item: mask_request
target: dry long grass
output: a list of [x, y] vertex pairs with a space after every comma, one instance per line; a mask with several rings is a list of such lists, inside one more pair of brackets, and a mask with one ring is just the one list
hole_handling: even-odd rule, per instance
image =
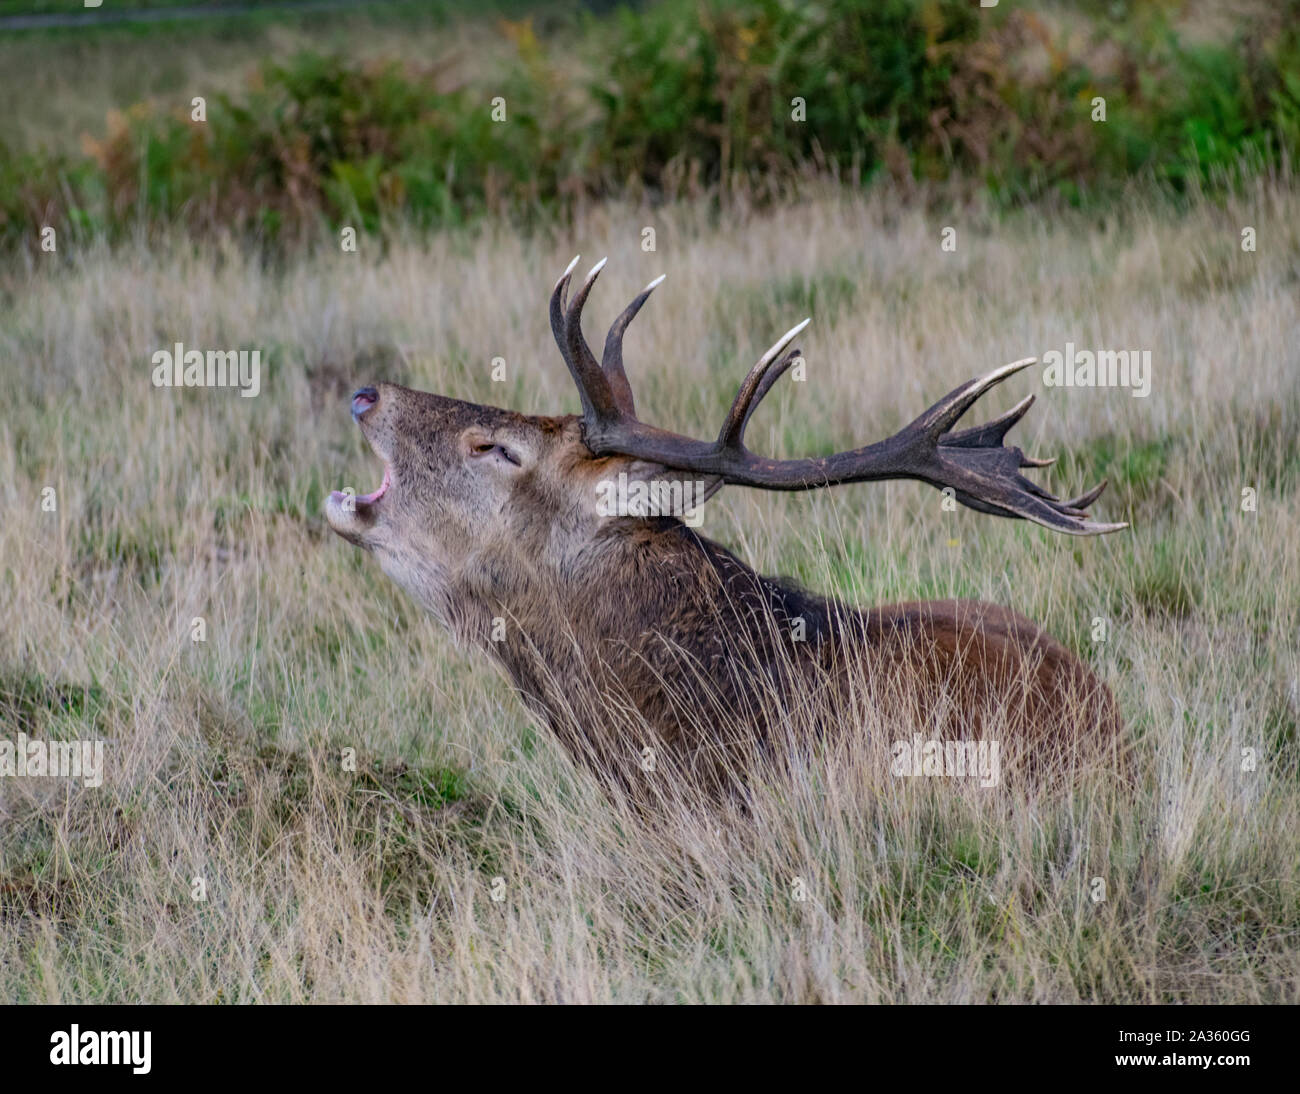
[[[107, 782], [94, 791], [51, 779], [0, 779], [0, 999], [64, 1001], [1300, 1001], [1300, 818], [1296, 794], [1300, 524], [1297, 513], [1300, 193], [1275, 179], [1229, 202], [1175, 214], [1135, 199], [1105, 222], [923, 212], [831, 193], [767, 214], [598, 208], [561, 241], [500, 231], [304, 256], [270, 272], [234, 246], [58, 252], [6, 281], [2, 312], [0, 735], [106, 739]], [[842, 447], [891, 430], [961, 380], [1002, 362], [1065, 345], [1150, 348], [1155, 366], [1149, 399], [1120, 390], [1047, 389], [1017, 435], [1029, 452], [1067, 455], [1050, 480], [1065, 491], [1113, 477], [1098, 513], [1134, 521], [1128, 533], [1083, 542], [941, 506], [939, 495], [915, 483], [849, 488], [799, 498], [732, 491], [713, 504], [705, 529], [755, 564], [861, 603], [954, 593], [998, 600], [1031, 615], [1094, 662], [1118, 694], [1137, 759], [1136, 792], [1095, 775], [1059, 798], [887, 777], [866, 726], [843, 753], [764, 780], [749, 819], [684, 810], [649, 826], [613, 807], [480, 660], [460, 653], [362, 556], [326, 532], [319, 507], [329, 487], [371, 488], [378, 468], [346, 416], [346, 392], [377, 377], [537, 413], [577, 407], [545, 322], [545, 294], [575, 248], [612, 261], [589, 310], [594, 332], [651, 276], [670, 274], [627, 340], [632, 379], [657, 421], [708, 433], [755, 354], [811, 307], [808, 382], [783, 384], [751, 429], [752, 444], [784, 454]], [[150, 354], [179, 340], [192, 347], [263, 349], [262, 394], [152, 388]], [[999, 409], [1042, 383], [1032, 371], [989, 400]], [[1258, 229], [1258, 252], [1239, 250], [1243, 225]], [[939, 249], [944, 224], [958, 228], [957, 253]], [[509, 383], [488, 379], [495, 356], [507, 360]], [[639, 249], [644, 225], [657, 227], [657, 252]], [[342, 771], [342, 749], [356, 749], [358, 772]], [[206, 620], [206, 642], [191, 642], [193, 618]]]

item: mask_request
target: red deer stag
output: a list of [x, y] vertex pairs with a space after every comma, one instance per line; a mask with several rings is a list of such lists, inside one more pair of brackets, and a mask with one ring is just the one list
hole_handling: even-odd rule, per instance
[[988, 390], [1034, 361], [1016, 361], [960, 386], [886, 441], [827, 456], [780, 460], [755, 455], [743, 442], [752, 411], [799, 354], [788, 348], [807, 320], [783, 335], [746, 376], [715, 441], [691, 439], [640, 421], [622, 359], [623, 334], [659, 281], [649, 284], [613, 323], [598, 363], [581, 332], [580, 316], [603, 261], [566, 304], [573, 263], [554, 287], [550, 303], [551, 328], [581, 398], [582, 416], [534, 417], [383, 383], [354, 393], [351, 413], [385, 466], [382, 486], [367, 496], [333, 493], [326, 506], [329, 524], [341, 537], [375, 554], [384, 570], [464, 643], [480, 646], [497, 660], [526, 702], [547, 721], [573, 756], [628, 790], [672, 769], [715, 791], [733, 783], [738, 748], [760, 756], [779, 754], [795, 724], [865, 726], [872, 712], [894, 711], [895, 736], [1008, 739], [1030, 769], [1104, 747], [1117, 755], [1120, 724], [1112, 696], [1081, 661], [1027, 619], [1007, 608], [967, 600], [906, 603], [860, 611], [759, 574], [663, 507], [631, 512], [606, 505], [612, 483], [661, 487], [660, 497], [702, 500], [726, 483], [775, 490], [808, 490], [843, 483], [909, 478], [952, 490], [956, 500], [982, 513], [1027, 520], [1074, 536], [1110, 532], [1126, 526], [1091, 522], [1086, 511], [1106, 484], [1063, 502], [1018, 473], [1047, 464], [1001, 442], [1034, 401], [1033, 394], [988, 424], [953, 432], [954, 423]]

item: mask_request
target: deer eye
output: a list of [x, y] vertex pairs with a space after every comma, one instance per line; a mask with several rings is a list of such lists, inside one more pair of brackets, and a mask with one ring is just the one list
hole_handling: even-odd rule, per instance
[[484, 442], [471, 445], [471, 455], [479, 457], [497, 454], [515, 466], [520, 466], [521, 462], [516, 455], [503, 445], [492, 442]]

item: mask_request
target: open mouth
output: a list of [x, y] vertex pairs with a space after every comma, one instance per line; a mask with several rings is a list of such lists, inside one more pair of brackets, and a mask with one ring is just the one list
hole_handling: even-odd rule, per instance
[[352, 417], [361, 428], [363, 435], [384, 466], [382, 482], [376, 489], [366, 494], [355, 494], [351, 489], [335, 490], [330, 493], [325, 506], [325, 514], [331, 527], [345, 538], [361, 546], [367, 545], [364, 541], [374, 529], [381, 515], [380, 503], [393, 486], [393, 475], [389, 459], [376, 443], [370, 423], [382, 395], [376, 387], [363, 387], [354, 393], [351, 405]]
[[[353, 497], [354, 504], [361, 505], [374, 505], [387, 493], [391, 484], [391, 472], [389, 466], [385, 463], [383, 479], [379, 487], [370, 493]], [[344, 491], [335, 491], [331, 492], [331, 500], [341, 504], [345, 502], [349, 495]]]

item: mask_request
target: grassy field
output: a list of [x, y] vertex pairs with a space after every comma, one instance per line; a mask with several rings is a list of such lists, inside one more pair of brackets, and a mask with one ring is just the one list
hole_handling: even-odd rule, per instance
[[[123, 244], [28, 258], [0, 283], [0, 367], [7, 406], [0, 424], [0, 738], [104, 739], [107, 778], [97, 790], [55, 779], [0, 779], [0, 1001], [443, 1001], [1300, 1002], [1300, 828], [1296, 742], [1300, 608], [1300, 192], [1283, 176], [1178, 212], [1136, 193], [1106, 217], [928, 215], [878, 189], [867, 197], [830, 190], [763, 212], [600, 205], [557, 238], [482, 226], [340, 253], [329, 243], [270, 268], [230, 243]], [[739, 378], [778, 332], [810, 313], [807, 383], [782, 383], [749, 430], [752, 447], [784, 455], [831, 451], [886, 434], [960, 381], [1014, 358], [1075, 346], [1150, 348], [1154, 365], [1149, 398], [1120, 389], [1046, 388], [1034, 369], [991, 398], [988, 414], [1035, 390], [1041, 398], [1015, 437], [1031, 453], [1063, 457], [1047, 480], [1065, 492], [1111, 478], [1096, 512], [1133, 528], [1102, 540], [1076, 541], [942, 505], [920, 484], [861, 486], [798, 497], [729, 490], [710, 506], [704, 528], [754, 565], [862, 603], [951, 594], [999, 600], [1033, 617], [1092, 662], [1117, 692], [1138, 766], [1137, 791], [1097, 776], [1061, 795], [978, 793], [882, 775], [864, 739], [824, 765], [773, 776], [756, 789], [752, 820], [686, 811], [652, 827], [616, 809], [481, 660], [461, 653], [363, 556], [328, 533], [320, 509], [329, 488], [371, 489], [379, 471], [345, 410], [351, 388], [379, 378], [535, 413], [578, 409], [544, 316], [550, 284], [575, 251], [611, 262], [588, 311], [595, 332], [653, 275], [669, 275], [628, 338], [629, 369], [650, 419], [702, 435], [714, 429]], [[152, 388], [150, 355], [173, 344], [262, 349], [262, 394]], [[940, 250], [943, 226], [957, 227], [957, 251]], [[1257, 229], [1258, 251], [1241, 251], [1242, 227]], [[657, 227], [657, 252], [640, 250], [645, 225]], [[489, 379], [496, 356], [507, 360], [507, 382]]]

